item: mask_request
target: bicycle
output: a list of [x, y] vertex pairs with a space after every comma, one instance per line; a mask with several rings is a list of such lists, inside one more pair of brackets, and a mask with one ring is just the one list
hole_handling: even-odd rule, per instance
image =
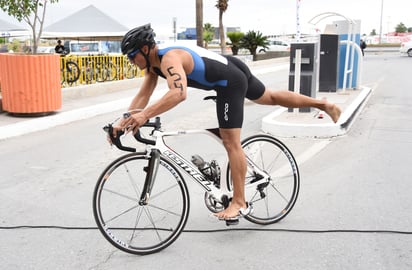
[[95, 56], [91, 55], [83, 60], [83, 71], [85, 82], [88, 83], [100, 82], [111, 81], [115, 79], [117, 75], [117, 67], [110, 61], [104, 56]]
[[[210, 129], [167, 131], [162, 131], [160, 118], [156, 117], [141, 127], [133, 138], [147, 146], [144, 151], [136, 152], [136, 148], [124, 146], [120, 138], [125, 132], [119, 131], [115, 139], [113, 135], [113, 122], [104, 127], [114, 145], [121, 150], [132, 152], [116, 159], [103, 170], [95, 186], [93, 197], [93, 211], [95, 220], [101, 233], [115, 247], [130, 254], [144, 255], [157, 252], [167, 247], [175, 241], [183, 230], [188, 219], [190, 204], [186, 178], [193, 180], [204, 189], [204, 202], [209, 211], [216, 213], [228, 207], [233, 191], [230, 173], [230, 164], [225, 164], [226, 170], [221, 171], [219, 165], [213, 160], [209, 163], [199, 161], [199, 155], [193, 155], [191, 162], [168, 146], [164, 140], [166, 137], [183, 136], [189, 134], [202, 134], [213, 137], [217, 143], [222, 144], [218, 128]], [[256, 224], [266, 225], [275, 223], [286, 217], [293, 207], [298, 197], [300, 178], [297, 164], [291, 152], [284, 143], [269, 135], [257, 134], [243, 140], [242, 144], [247, 160], [247, 172], [245, 184], [245, 193], [247, 202], [254, 210], [243, 218]], [[151, 128], [149, 136], [142, 136], [141, 131], [145, 128]], [[128, 117], [131, 113], [125, 113], [123, 117]], [[233, 223], [227, 221], [227, 226]]]
[[79, 67], [76, 62], [72, 61], [73, 60], [68, 60], [63, 57], [61, 59], [62, 62], [61, 67], [62, 65], [61, 72], [61, 84], [63, 85], [66, 83], [70, 85], [74, 83], [79, 79], [80, 75], [80, 71]]

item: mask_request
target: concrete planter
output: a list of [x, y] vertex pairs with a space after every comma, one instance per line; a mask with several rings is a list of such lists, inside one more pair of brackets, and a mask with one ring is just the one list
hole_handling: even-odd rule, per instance
[[2, 104], [3, 110], [10, 113], [23, 114], [28, 114], [49, 113], [60, 109], [62, 105], [62, 100], [60, 80], [60, 60], [59, 55], [49, 54], [38, 54], [34, 55], [24, 54], [8, 54], [0, 54], [0, 74], [2, 97]]

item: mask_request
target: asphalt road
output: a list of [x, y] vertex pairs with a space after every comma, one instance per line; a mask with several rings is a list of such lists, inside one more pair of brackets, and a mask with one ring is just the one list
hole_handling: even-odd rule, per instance
[[[0, 255], [0, 269], [244, 269], [412, 269], [412, 186], [409, 169], [412, 159], [410, 151], [412, 140], [412, 97], [409, 78], [411, 59], [392, 53], [366, 53], [362, 78], [363, 84], [374, 89], [371, 97], [346, 136], [322, 140], [282, 138], [296, 156], [300, 167], [302, 181], [298, 201], [289, 216], [277, 224], [263, 227], [242, 220], [238, 226], [227, 229], [224, 223], [211, 219], [203, 201], [203, 193], [197, 185], [189, 183], [191, 198], [191, 211], [186, 230], [174, 244], [159, 253], [147, 256], [131, 256], [112, 247], [95, 228], [92, 212], [92, 193], [96, 179], [107, 164], [122, 153], [108, 146], [101, 127], [116, 117], [116, 113], [101, 116], [6, 140], [0, 142]], [[215, 125], [213, 105], [198, 101], [201, 94], [192, 94], [189, 101], [163, 116], [167, 128], [190, 128], [209, 127]], [[244, 136], [260, 131], [260, 118], [274, 110], [270, 107], [247, 104]], [[279, 71], [261, 78], [270, 86], [286, 86], [287, 72]], [[176, 142], [176, 147], [185, 148], [191, 141]], [[208, 144], [198, 143], [199, 151], [209, 150]]]

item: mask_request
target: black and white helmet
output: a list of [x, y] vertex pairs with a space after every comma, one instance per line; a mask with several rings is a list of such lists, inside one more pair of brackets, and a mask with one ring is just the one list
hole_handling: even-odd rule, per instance
[[131, 29], [130, 31], [125, 34], [121, 43], [121, 49], [123, 54], [126, 55], [135, 51], [138, 49], [141, 49], [144, 45], [148, 45], [150, 49], [155, 43], [156, 45], [155, 39], [154, 41], [155, 34], [152, 29], [150, 24], [146, 24], [146, 25], [141, 26]]

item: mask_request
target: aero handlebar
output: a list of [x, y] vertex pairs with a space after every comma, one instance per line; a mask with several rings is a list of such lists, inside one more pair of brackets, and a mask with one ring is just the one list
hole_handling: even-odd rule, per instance
[[[137, 152], [135, 148], [123, 146], [121, 142], [120, 137], [125, 134], [124, 130], [116, 130], [116, 136], [114, 136], [114, 131], [113, 124], [111, 123], [103, 127], [103, 130], [107, 133], [109, 137], [111, 142], [119, 149], [124, 151], [135, 152]], [[148, 121], [143, 125], [140, 127], [154, 127], [153, 131], [155, 130], [159, 130], [161, 127], [160, 117], [156, 117], [154, 121]], [[155, 140], [151, 140], [142, 137], [139, 130], [134, 134], [134, 138], [138, 141], [145, 144], [155, 145]], [[126, 118], [130, 116], [130, 114], [125, 112], [124, 117], [125, 118]]]

